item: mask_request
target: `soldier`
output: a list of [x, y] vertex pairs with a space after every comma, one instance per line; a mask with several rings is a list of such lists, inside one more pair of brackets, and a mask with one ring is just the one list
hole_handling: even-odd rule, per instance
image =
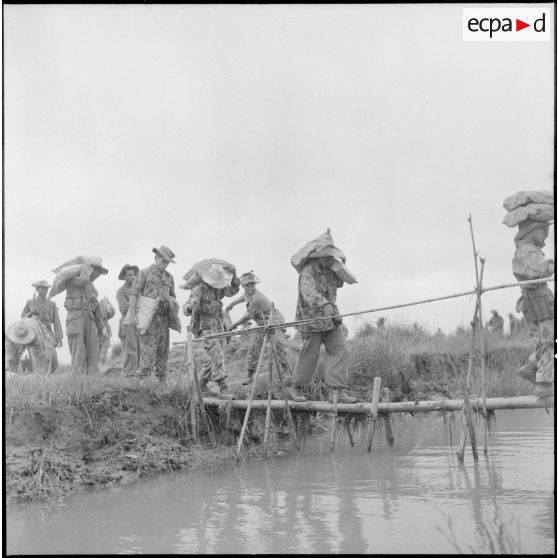
[[[252, 271], [244, 274], [240, 278], [240, 282], [244, 289], [244, 295], [229, 304], [225, 310], [229, 311], [236, 305], [246, 301], [247, 310], [242, 318], [232, 324], [230, 328], [232, 330], [241, 325], [253, 320], [260, 326], [268, 324], [272, 305], [268, 298], [255, 287], [260, 281]], [[256, 369], [264, 338], [265, 332], [250, 333], [252, 337], [246, 360], [247, 372], [247, 377], [241, 384], [246, 385], [251, 384]], [[273, 333], [277, 359], [282, 368], [285, 377], [289, 379], [290, 373], [284, 343], [284, 331], [276, 328]], [[273, 307], [272, 323], [285, 323], [284, 317], [277, 309]]]
[[140, 335], [139, 340], [140, 349], [139, 370], [138, 375], [144, 377], [155, 374], [161, 382], [165, 382], [167, 371], [167, 365], [170, 341], [169, 336], [169, 315], [170, 307], [176, 297], [173, 277], [166, 269], [170, 263], [176, 263], [174, 259], [175, 255], [168, 247], [162, 246], [158, 249], [153, 247], [154, 257], [154, 263], [148, 267], [140, 270], [130, 290], [128, 316], [123, 324], [137, 326], [138, 296], [159, 300], [154, 315], [145, 333]]
[[490, 331], [495, 334], [499, 335], [503, 335], [504, 329], [504, 320], [498, 313], [496, 309], [491, 310], [492, 316], [488, 322], [487, 325]]
[[522, 323], [520, 319], [516, 318], [513, 314], [514, 313], [508, 313], [509, 321], [509, 331], [510, 337], [518, 334], [522, 328]]
[[[190, 296], [183, 307], [183, 311], [186, 316], [192, 316], [192, 334], [197, 338], [216, 333], [221, 333], [225, 331], [224, 316], [222, 309], [222, 298], [238, 293], [239, 287], [239, 282], [235, 275], [216, 262], [202, 271], [200, 280], [191, 288]], [[207, 383], [211, 380], [217, 383], [220, 397], [226, 397], [230, 396], [226, 381], [227, 373], [225, 367], [223, 339], [205, 339], [201, 344], [201, 355], [204, 362], [200, 376], [200, 388], [203, 393], [211, 395]]]
[[116, 294], [117, 301], [121, 315], [118, 335], [121, 340], [123, 352], [123, 371], [124, 375], [129, 376], [134, 374], [138, 371], [139, 357], [139, 337], [136, 325], [123, 325], [129, 306], [130, 292], [136, 276], [139, 271], [138, 267], [134, 265], [125, 264], [117, 277], [125, 282], [118, 290]]
[[[349, 354], [341, 327], [342, 318], [330, 318], [339, 314], [336, 302], [337, 289], [343, 286], [343, 282], [355, 283], [356, 279], [344, 265], [346, 259], [343, 252], [334, 246], [332, 237], [328, 231], [306, 245], [291, 258], [291, 263], [299, 273], [298, 296], [296, 315], [296, 321], [317, 318], [328, 318], [310, 323], [298, 325], [297, 329], [301, 332], [303, 343], [295, 368], [292, 387], [290, 391], [291, 397], [294, 401], [306, 401], [300, 388], [310, 382], [319, 359], [321, 343], [325, 345], [325, 381], [331, 389], [341, 389], [338, 401], [344, 403], [353, 403], [358, 400], [348, 390], [348, 376]], [[330, 390], [329, 400], [333, 394]]]
[[41, 280], [31, 284], [36, 290], [33, 298], [27, 301], [21, 315], [22, 318], [27, 318], [35, 316], [42, 322], [47, 330], [53, 349], [50, 353], [52, 355], [50, 373], [54, 372], [58, 366], [56, 348], [62, 346], [63, 334], [57, 307], [55, 302], [47, 299], [47, 295], [48, 289], [52, 286], [45, 280]]
[[99, 304], [99, 308], [103, 325], [103, 333], [99, 334], [100, 346], [100, 363], [106, 363], [108, 356], [108, 350], [110, 347], [110, 340], [112, 332], [109, 322], [115, 315], [115, 311], [113, 307], [106, 297], [103, 297]]
[[[522, 296], [518, 299], [516, 308], [518, 312], [522, 311], [531, 336], [536, 340], [536, 349], [530, 356], [528, 362], [517, 371], [519, 376], [535, 384], [535, 395], [542, 397], [553, 396], [552, 383], [554, 379], [554, 361], [553, 354], [554, 332], [554, 297], [546, 282], [521, 287]], [[516, 248], [512, 263], [513, 273], [518, 281], [531, 280], [551, 276], [554, 272], [554, 260], [545, 258], [542, 250], [549, 233], [549, 223], [527, 219], [519, 223], [518, 232], [514, 237]]]
[[81, 276], [70, 279], [65, 285], [66, 297], [64, 304], [67, 311], [66, 330], [71, 356], [71, 367], [73, 373], [95, 374], [99, 372], [98, 368], [100, 351], [99, 334], [104, 334], [104, 328], [99, 310], [98, 293], [93, 283], [101, 274], [107, 274], [108, 270], [102, 266], [102, 260], [98, 257], [87, 258], [87, 262], [92, 268], [91, 274], [87, 277]]
[[30, 318], [24, 318], [13, 324], [7, 329], [5, 343], [7, 366], [9, 372], [17, 372], [21, 358], [26, 348], [29, 352], [32, 372], [48, 373], [53, 371], [52, 363], [56, 356], [55, 347], [51, 333], [37, 315], [34, 315]]

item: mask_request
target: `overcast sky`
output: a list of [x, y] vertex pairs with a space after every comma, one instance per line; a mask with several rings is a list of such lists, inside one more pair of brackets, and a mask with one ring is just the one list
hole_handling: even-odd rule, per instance
[[[176, 264], [169, 267], [177, 285], [194, 262], [213, 256], [233, 262], [239, 274], [254, 268], [264, 292], [290, 320], [294, 318], [298, 278], [289, 258], [305, 243], [330, 228], [335, 242], [347, 254], [347, 264], [360, 281], [337, 292], [340, 311], [349, 312], [470, 290], [474, 285], [474, 267], [467, 215], [472, 213], [478, 249], [486, 259], [485, 286], [512, 282], [513, 230], [502, 224], [504, 198], [520, 190], [553, 189], [554, 63], [552, 42], [463, 42], [461, 5], [212, 5], [4, 5], [5, 247], [5, 325], [17, 320], [36, 279], [54, 279], [53, 268], [76, 255], [101, 256], [110, 273], [95, 282], [100, 294], [116, 304], [117, 274], [124, 262], [146, 267], [153, 261], [152, 247], [167, 244], [176, 254]], [[463, 298], [345, 320], [351, 330], [383, 314], [391, 322], [418, 323], [434, 331], [439, 327], [448, 332], [472, 320], [473, 299]], [[517, 288], [485, 295], [485, 318], [496, 307], [502, 315], [514, 310]], [[64, 294], [54, 297], [65, 321]], [[189, 293], [177, 290], [181, 306]], [[233, 310], [233, 319], [243, 314], [241, 305]], [[111, 321], [116, 342], [117, 318]]]

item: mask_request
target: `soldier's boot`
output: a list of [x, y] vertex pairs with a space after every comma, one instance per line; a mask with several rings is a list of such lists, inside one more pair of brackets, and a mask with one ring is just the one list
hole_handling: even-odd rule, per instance
[[[356, 403], [358, 400], [348, 389], [344, 388], [338, 388], [338, 392], [337, 403]], [[332, 403], [333, 401], [333, 388], [328, 395], [328, 401]]]
[[296, 402], [303, 402], [307, 400], [303, 393], [302, 394], [301, 386], [299, 386], [295, 384], [293, 384], [291, 388], [288, 390], [288, 394], [290, 399]]
[[234, 399], [235, 397], [230, 392], [226, 383], [225, 378], [218, 380], [217, 384], [219, 388], [219, 398], [224, 399]]
[[248, 374], [246, 379], [243, 381], [242, 381], [241, 385], [249, 385], [253, 380], [255, 372], [254, 370], [248, 370]]
[[199, 386], [200, 392], [202, 396], [212, 396], [214, 395], [211, 391], [208, 386], [208, 380], [200, 380], [199, 382]]
[[529, 360], [528, 362], [519, 368], [516, 372], [518, 376], [534, 384], [536, 383], [536, 378], [537, 366], [535, 361]]

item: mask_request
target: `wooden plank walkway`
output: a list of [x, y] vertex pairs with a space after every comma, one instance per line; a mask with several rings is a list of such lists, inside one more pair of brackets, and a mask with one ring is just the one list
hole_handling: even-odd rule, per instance
[[[380, 402], [378, 406], [378, 412], [382, 414], [407, 412], [412, 413], [419, 413], [439, 411], [460, 411], [463, 407], [463, 399], [448, 399], [444, 400], [391, 402], [393, 403]], [[555, 403], [553, 397], [543, 399], [533, 396], [517, 396], [504, 398], [486, 398], [486, 410], [553, 408]], [[334, 408], [333, 404], [323, 401], [311, 401], [301, 402], [289, 401], [289, 407], [292, 411], [301, 412], [333, 412]], [[337, 413], [345, 413], [357, 415], [371, 413], [372, 403], [361, 403], [349, 404], [337, 403], [336, 408]], [[204, 406], [218, 407], [229, 403], [225, 400], [211, 397], [203, 397]], [[251, 406], [252, 410], [266, 410], [268, 404], [267, 400], [253, 400]], [[235, 400], [230, 401], [231, 408], [245, 410], [248, 406], [248, 400]], [[483, 398], [470, 399], [471, 408], [475, 410], [483, 410]], [[281, 410], [286, 408], [284, 400], [271, 400], [271, 410]]]

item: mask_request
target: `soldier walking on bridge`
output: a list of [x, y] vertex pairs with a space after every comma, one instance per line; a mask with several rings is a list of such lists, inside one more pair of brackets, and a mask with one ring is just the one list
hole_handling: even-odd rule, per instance
[[[222, 260], [210, 259], [197, 263], [183, 278], [188, 282], [180, 288], [191, 289], [190, 297], [183, 307], [183, 311], [186, 316], [191, 316], [191, 326], [194, 337], [198, 338], [226, 331], [222, 303], [222, 299], [226, 296], [232, 296], [239, 292], [239, 281], [233, 266]], [[225, 339], [204, 339], [201, 343], [197, 343], [202, 361], [200, 380], [200, 390], [206, 395], [212, 395], [208, 388], [209, 380], [216, 382], [219, 388], [219, 397], [230, 397], [226, 379], [228, 375], [225, 366], [224, 347]]]
[[302, 335], [303, 345], [295, 367], [291, 397], [294, 401], [302, 401], [306, 400], [300, 388], [310, 382], [319, 359], [321, 345], [325, 345], [325, 382], [331, 389], [329, 396], [331, 401], [334, 388], [340, 390], [338, 401], [344, 403], [353, 403], [358, 400], [348, 390], [348, 376], [349, 352], [346, 346], [345, 337], [341, 329], [342, 318], [330, 318], [339, 314], [336, 302], [337, 289], [342, 287], [344, 282], [356, 284], [356, 278], [344, 265], [346, 258], [342, 251], [335, 247], [329, 230], [307, 244], [291, 258], [291, 263], [299, 273], [298, 296], [296, 315], [296, 321], [317, 318], [327, 318], [296, 326]]
[[[236, 305], [245, 301], [247, 309], [243, 317], [231, 325], [231, 330], [251, 320], [255, 321], [258, 326], [267, 325], [272, 308], [270, 300], [255, 287], [260, 281], [251, 270], [240, 277], [240, 282], [244, 289], [244, 295], [230, 303], [225, 310], [229, 311]], [[258, 362], [265, 335], [264, 331], [251, 333], [251, 344], [246, 357], [247, 377], [242, 383], [246, 385], [252, 382]], [[284, 377], [289, 378], [291, 376], [284, 344], [285, 337], [283, 329], [274, 329], [272, 333], [274, 341], [277, 359], [283, 370]], [[276, 324], [285, 322], [283, 315], [275, 308], [273, 308], [272, 323]]]
[[36, 290], [33, 298], [27, 301], [21, 315], [22, 318], [28, 318], [36, 316], [46, 328], [52, 349], [48, 352], [52, 356], [50, 366], [50, 372], [54, 372], [58, 366], [56, 348], [62, 347], [63, 333], [57, 306], [54, 301], [47, 299], [47, 295], [48, 289], [52, 286], [45, 280], [41, 280], [31, 284]]
[[[537, 191], [528, 192], [522, 191], [504, 200], [504, 206], [509, 212], [504, 219], [504, 223], [510, 227], [518, 224], [518, 231], [514, 238], [516, 249], [512, 262], [513, 273], [518, 282], [548, 277], [554, 274], [554, 260], [545, 258], [542, 249], [549, 234], [549, 221], [554, 219], [553, 192]], [[530, 334], [536, 341], [535, 351], [531, 354], [527, 363], [518, 369], [517, 375], [535, 384], [535, 394], [539, 397], [548, 397], [554, 394], [552, 386], [554, 379], [554, 294], [544, 282], [520, 287], [522, 295], [517, 301], [516, 310], [523, 313]]]

